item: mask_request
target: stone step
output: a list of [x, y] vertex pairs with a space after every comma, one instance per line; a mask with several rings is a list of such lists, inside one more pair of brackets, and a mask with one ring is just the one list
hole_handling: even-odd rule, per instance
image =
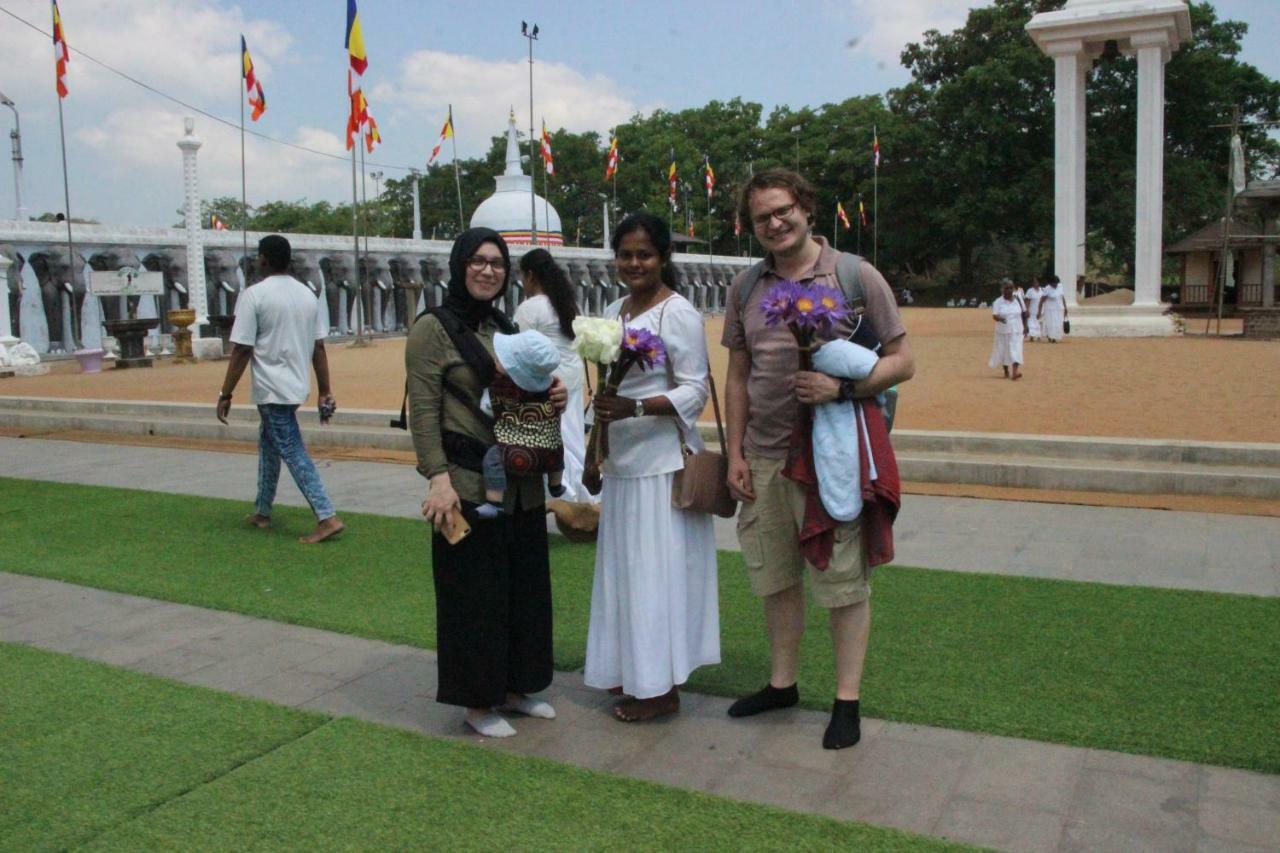
[[[900, 430], [893, 434], [902, 476], [907, 481], [1074, 491], [1225, 496], [1280, 500], [1280, 445], [1047, 436], [933, 432]], [[257, 442], [258, 416], [252, 405], [233, 406], [228, 426], [215, 420], [212, 404], [197, 404], [0, 397], [0, 427], [19, 428], [35, 433], [72, 430], [170, 438]], [[341, 410], [328, 426], [320, 427], [315, 409], [299, 409], [303, 437], [309, 446], [392, 451], [413, 451], [409, 433], [389, 426], [388, 421], [399, 412], [368, 410]], [[703, 424], [704, 436], [714, 443], [714, 428]]]
[[1080, 436], [928, 431], [900, 429], [893, 432], [894, 448], [901, 453], [964, 453], [1002, 456], [1016, 456], [1215, 465], [1255, 466], [1280, 469], [1280, 444]]
[[900, 476], [906, 481], [1087, 492], [1113, 492], [1138, 494], [1221, 496], [1280, 500], [1280, 469], [1249, 466], [1212, 465], [1134, 460], [1121, 461], [1009, 455], [1002, 456], [965, 453], [926, 453], [898, 450]]

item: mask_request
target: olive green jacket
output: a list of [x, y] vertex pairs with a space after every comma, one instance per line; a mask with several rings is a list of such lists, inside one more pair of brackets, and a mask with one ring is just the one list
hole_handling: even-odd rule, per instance
[[[461, 433], [491, 446], [495, 441], [492, 429], [476, 412], [484, 388], [476, 374], [464, 361], [438, 319], [428, 313], [415, 323], [408, 336], [405, 353], [409, 407], [409, 424], [417, 460], [417, 470], [426, 478], [447, 470], [454, 489], [463, 501], [481, 504], [485, 500], [482, 474], [451, 464], [445, 456], [442, 441], [442, 431]], [[509, 476], [503, 507], [509, 512], [515, 510], [517, 494], [520, 508], [531, 509], [544, 505], [543, 478], [539, 476]], [[497, 325], [486, 320], [478, 329], [477, 336], [491, 355]], [[472, 402], [470, 406], [444, 389], [445, 376]]]

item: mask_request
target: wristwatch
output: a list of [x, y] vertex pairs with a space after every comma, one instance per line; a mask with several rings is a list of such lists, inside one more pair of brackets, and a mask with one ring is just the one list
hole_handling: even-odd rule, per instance
[[836, 400], [843, 402], [850, 402], [855, 399], [856, 388], [854, 380], [850, 379], [845, 379], [840, 381], [838, 394]]
[[635, 418], [643, 417], [645, 413], [644, 408], [644, 403], [642, 399], [638, 399], [635, 401], [634, 416]]

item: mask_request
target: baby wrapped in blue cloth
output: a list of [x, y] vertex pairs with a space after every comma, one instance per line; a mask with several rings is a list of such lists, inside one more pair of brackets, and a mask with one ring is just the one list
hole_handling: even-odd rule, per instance
[[[861, 514], [863, 503], [860, 469], [860, 453], [867, 453], [870, 466], [870, 476], [874, 481], [876, 474], [869, 446], [858, 437], [866, 434], [865, 421], [860, 432], [857, 420], [863, 417], [859, 402], [836, 400], [814, 406], [812, 441], [814, 464], [822, 505], [832, 518], [841, 522], [855, 519]], [[880, 357], [872, 350], [847, 340], [828, 341], [813, 355], [813, 370], [842, 379], [861, 380], [869, 376]], [[878, 395], [877, 402], [883, 404], [882, 395]]]

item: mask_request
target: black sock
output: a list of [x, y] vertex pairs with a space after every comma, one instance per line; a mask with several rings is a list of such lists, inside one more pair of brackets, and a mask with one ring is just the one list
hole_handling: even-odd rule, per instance
[[551, 495], [556, 498], [562, 497], [566, 491], [566, 486], [563, 483], [555, 485], [548, 485], [548, 490]]
[[860, 739], [860, 723], [859, 700], [844, 700], [836, 699], [833, 705], [831, 719], [823, 738], [823, 748], [832, 750], [845, 748], [857, 744]]
[[796, 684], [783, 688], [777, 688], [768, 683], [762, 690], [739, 699], [732, 704], [728, 710], [728, 714], [733, 717], [747, 717], [771, 710], [787, 708], [796, 705], [799, 699], [798, 688]]

